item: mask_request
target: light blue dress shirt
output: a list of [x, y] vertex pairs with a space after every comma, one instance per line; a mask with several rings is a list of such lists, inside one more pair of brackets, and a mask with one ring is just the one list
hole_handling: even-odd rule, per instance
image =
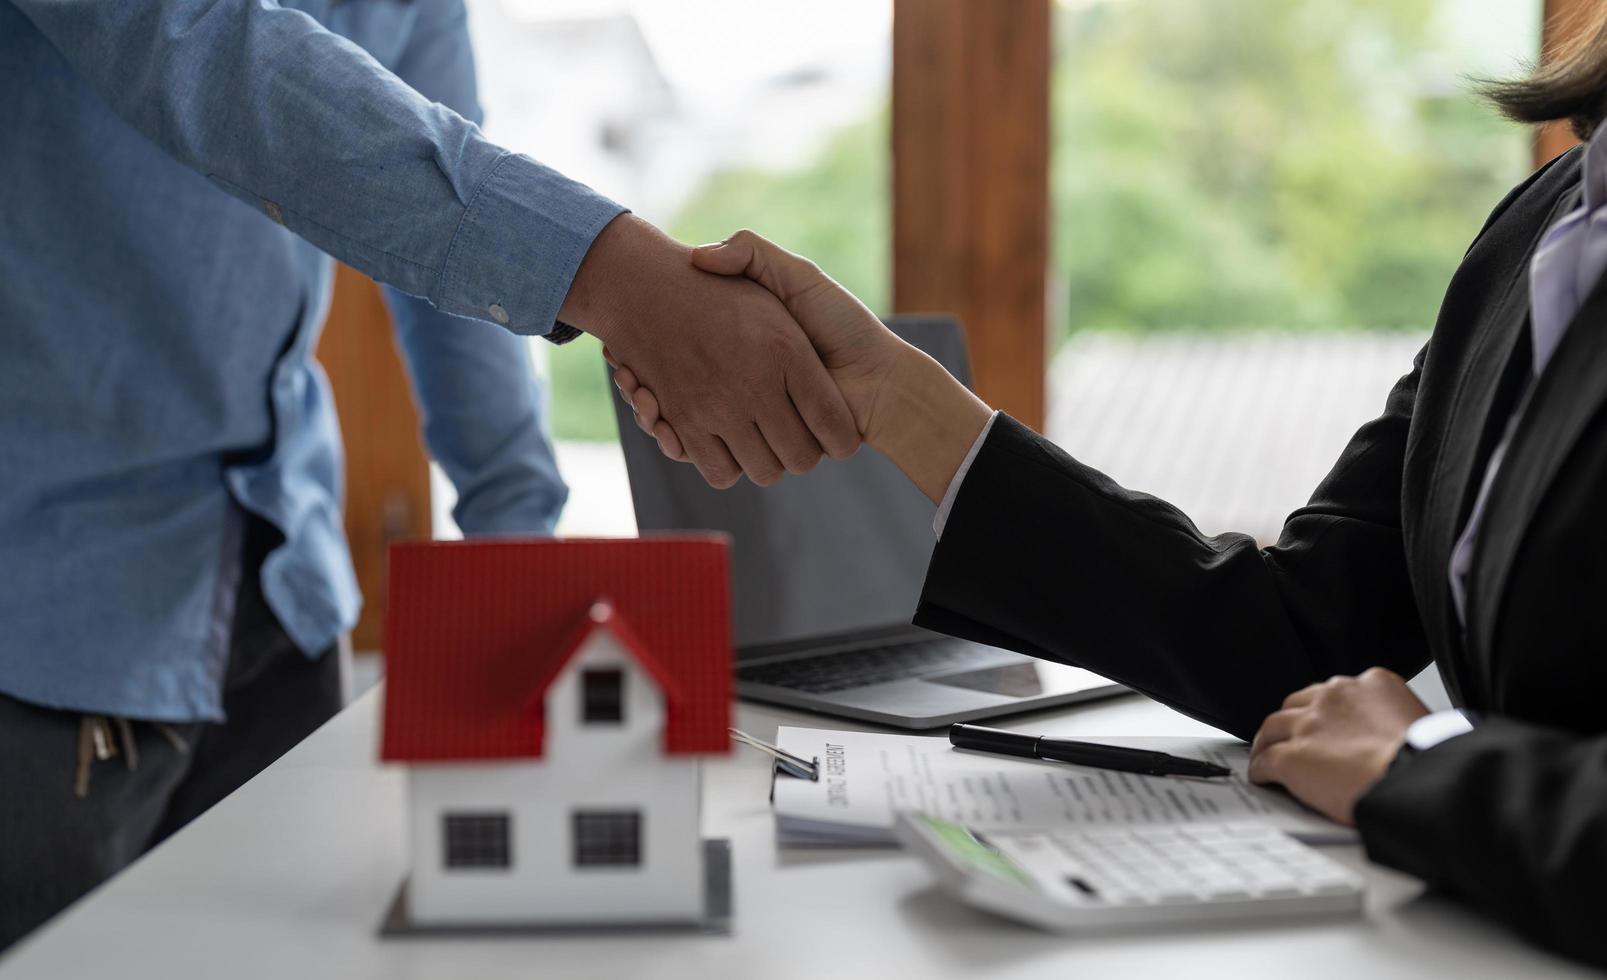
[[549, 532], [566, 496], [543, 429], [544, 408], [519, 334], [550, 334], [579, 260], [620, 206], [482, 136], [462, 0], [0, 0], [0, 485], [0, 692], [45, 706], [160, 720], [219, 720], [243, 508], [270, 521], [287, 536], [261, 569], [265, 597], [291, 637], [309, 654], [328, 648], [355, 620], [361, 604], [341, 523], [341, 454], [333, 402], [312, 353], [329, 297], [333, 255], [385, 283], [422, 411], [427, 445], [461, 491], [456, 516], [467, 533]]

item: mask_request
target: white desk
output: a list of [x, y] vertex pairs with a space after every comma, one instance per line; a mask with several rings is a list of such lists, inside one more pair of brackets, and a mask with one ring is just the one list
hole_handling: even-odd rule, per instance
[[[616, 977], [884, 977], [1053, 978], [1366, 977], [1530, 978], [1595, 975], [1526, 946], [1503, 930], [1442, 899], [1422, 896], [1417, 883], [1375, 867], [1366, 919], [1074, 940], [1040, 934], [960, 907], [930, 889], [923, 868], [895, 851], [779, 853], [774, 843], [765, 760], [748, 751], [707, 767], [705, 832], [734, 840], [736, 923], [733, 936], [650, 935], [426, 940], [376, 938], [376, 926], [404, 872], [403, 773], [375, 762], [378, 696], [373, 691], [240, 791], [0, 959], [0, 979], [343, 978]], [[1064, 734], [1202, 734], [1210, 730], [1158, 705], [1128, 697], [1019, 722]], [[846, 726], [800, 713], [743, 705], [738, 726], [768, 739], [778, 723]], [[1364, 866], [1358, 847], [1337, 850], [1353, 866]]]

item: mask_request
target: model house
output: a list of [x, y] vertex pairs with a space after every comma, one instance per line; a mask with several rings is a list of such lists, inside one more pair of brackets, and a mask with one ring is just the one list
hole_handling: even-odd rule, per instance
[[706, 847], [700, 833], [700, 759], [729, 752], [730, 626], [726, 544], [713, 536], [589, 541], [519, 540], [404, 544], [391, 550], [383, 759], [407, 764], [411, 867], [405, 897], [406, 921], [417, 927], [697, 922], [707, 909]]

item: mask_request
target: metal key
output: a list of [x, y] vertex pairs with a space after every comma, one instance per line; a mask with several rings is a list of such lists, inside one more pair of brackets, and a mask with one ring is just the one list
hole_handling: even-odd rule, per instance
[[77, 764], [73, 788], [74, 796], [79, 799], [87, 798], [89, 783], [90, 767], [94, 759], [94, 748], [93, 721], [85, 715], [81, 720], [77, 749]]
[[137, 769], [139, 762], [138, 749], [132, 725], [127, 719], [119, 716], [114, 719], [123, 745], [123, 751], [126, 768], [131, 772]]

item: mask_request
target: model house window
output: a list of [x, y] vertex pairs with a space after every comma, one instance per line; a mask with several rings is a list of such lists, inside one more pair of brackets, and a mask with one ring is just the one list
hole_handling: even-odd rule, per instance
[[573, 813], [573, 864], [578, 867], [608, 867], [639, 866], [641, 862], [641, 812], [633, 810], [580, 810]]
[[623, 691], [624, 679], [623, 670], [617, 669], [586, 669], [582, 675], [582, 718], [585, 723], [623, 723]]
[[444, 815], [445, 867], [450, 869], [495, 868], [507, 868], [511, 866], [510, 832], [510, 817], [505, 813], [450, 813]]

